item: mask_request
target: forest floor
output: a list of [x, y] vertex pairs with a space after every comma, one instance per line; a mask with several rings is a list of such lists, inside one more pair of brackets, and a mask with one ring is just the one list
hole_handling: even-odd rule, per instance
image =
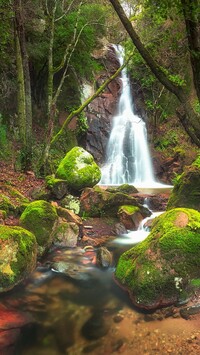
[[[118, 314], [113, 317], [112, 322], [112, 326], [109, 331], [99, 342], [99, 346], [88, 346], [83, 353], [87, 353], [98, 355], [109, 354], [114, 353], [128, 355], [144, 355], [142, 354], [151, 355], [158, 354], [187, 355], [189, 354], [196, 355], [200, 354], [200, 314], [191, 314], [185, 318], [180, 316], [179, 308], [172, 307], [167, 310], [163, 309], [151, 314], [142, 314], [135, 312], [129, 307], [124, 307]], [[15, 188], [24, 195], [29, 198], [33, 189], [42, 185], [44, 180], [36, 178], [33, 172], [21, 173], [14, 171], [11, 165], [0, 162], [0, 193], [4, 184], [8, 184]], [[98, 219], [84, 220], [84, 225], [89, 227], [86, 231], [86, 237], [84, 246], [89, 241], [95, 245], [103, 243], [112, 235], [112, 226], [104, 220]], [[18, 220], [14, 217], [10, 217], [5, 220], [4, 224], [11, 225], [18, 224]], [[70, 354], [77, 355], [82, 354], [77, 348], [68, 353]], [[200, 304], [200, 300], [196, 299], [196, 304]]]

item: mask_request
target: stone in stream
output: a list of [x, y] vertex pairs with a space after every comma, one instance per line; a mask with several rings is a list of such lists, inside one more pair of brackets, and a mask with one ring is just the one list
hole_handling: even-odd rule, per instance
[[104, 336], [108, 333], [109, 329], [110, 328], [108, 323], [106, 323], [101, 313], [99, 312], [97, 312], [92, 315], [83, 326], [81, 331], [84, 337], [89, 340], [95, 340], [100, 338]]

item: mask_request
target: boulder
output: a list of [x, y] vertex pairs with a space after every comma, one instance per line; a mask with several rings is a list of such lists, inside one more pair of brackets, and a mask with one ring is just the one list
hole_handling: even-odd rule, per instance
[[92, 187], [99, 182], [101, 177], [101, 173], [100, 169], [93, 159], [93, 156], [82, 148], [77, 146], [72, 149], [67, 153], [65, 157], [60, 163], [56, 172], [56, 178], [66, 180], [68, 186], [70, 190], [77, 191], [77, 192], [87, 187]]
[[51, 191], [51, 195], [55, 198], [59, 200], [60, 200], [65, 197], [68, 192], [67, 184], [66, 180], [61, 179], [57, 179], [53, 176], [47, 176], [46, 178], [46, 182], [47, 188]]
[[141, 212], [145, 217], [151, 214], [149, 210], [137, 202], [135, 198], [126, 194], [119, 192], [110, 192], [97, 186], [93, 188], [88, 188], [84, 190], [80, 198], [81, 213], [91, 217], [100, 217], [103, 215], [113, 216], [117, 216], [118, 210], [120, 206], [125, 205], [131, 205], [139, 208]]
[[58, 221], [58, 216], [56, 210], [56, 208], [46, 201], [40, 200], [30, 203], [26, 208], [22, 214], [19, 221], [20, 225], [30, 231], [35, 235], [38, 245], [38, 254], [41, 255], [48, 249], [52, 242], [54, 230]]
[[167, 210], [177, 207], [185, 207], [195, 209], [199, 211], [200, 211], [200, 155], [191, 166], [187, 167], [186, 168], [184, 172], [179, 176], [176, 182], [169, 199], [167, 206]]
[[200, 290], [200, 213], [192, 209], [178, 208], [165, 212], [154, 220], [150, 234], [144, 241], [122, 254], [118, 263], [115, 274], [115, 279], [121, 287], [127, 290], [133, 303], [140, 308], [149, 310], [189, 300], [196, 290]]
[[69, 247], [73, 248], [77, 246], [77, 243], [79, 235], [79, 228], [77, 224], [72, 222], [66, 222], [64, 219], [60, 218], [59, 217], [58, 225], [57, 225], [53, 234], [53, 241], [55, 245], [63, 247]]
[[56, 207], [56, 208], [58, 216], [64, 219], [65, 219], [66, 222], [69, 222], [74, 224], [77, 225], [78, 231], [78, 236], [80, 239], [83, 235], [83, 226], [82, 219], [72, 211], [61, 207], [60, 206]]
[[141, 221], [142, 221], [144, 217], [143, 216], [138, 206], [127, 205], [119, 207], [118, 215], [120, 222], [124, 225], [126, 229], [131, 230], [137, 230]]
[[35, 269], [36, 265], [37, 249], [37, 245], [35, 236], [30, 232], [20, 227], [0, 226], [0, 292], [4, 292], [9, 290], [19, 283], [31, 273]]

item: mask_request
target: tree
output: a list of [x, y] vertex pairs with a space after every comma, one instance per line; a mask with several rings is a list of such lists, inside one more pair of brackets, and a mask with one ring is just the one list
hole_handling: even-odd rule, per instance
[[[181, 122], [186, 131], [196, 145], [200, 147], [200, 115], [196, 111], [190, 97], [181, 85], [173, 80], [173, 76], [168, 75], [168, 72], [159, 65], [151, 55], [140, 39], [133, 27], [131, 21], [127, 17], [123, 8], [118, 0], [110, 0], [110, 2], [131, 39], [133, 43], [157, 79], [171, 92], [176, 96], [181, 104], [181, 106], [177, 112]], [[193, 7], [190, 0], [185, 0], [181, 2], [182, 4], [182, 10], [185, 17], [185, 21], [191, 21], [192, 17], [193, 22], [188, 25], [187, 33], [188, 37], [189, 49], [192, 48], [193, 50], [190, 57], [193, 58], [192, 67], [194, 76], [196, 75], [197, 67], [198, 69], [200, 59], [198, 42], [195, 30], [197, 31], [197, 25], [199, 22], [199, 15], [195, 15], [196, 8]], [[196, 91], [196, 99], [199, 100], [198, 92], [199, 88], [199, 74], [195, 77], [194, 84]], [[196, 39], [191, 40], [191, 37]], [[194, 18], [196, 22], [194, 25]], [[195, 32], [195, 35], [192, 33]]]
[[22, 161], [23, 169], [27, 170], [31, 168], [32, 150], [32, 109], [31, 88], [29, 66], [29, 59], [26, 44], [25, 27], [24, 22], [23, 5], [21, 0], [14, 0], [13, 4], [14, 14], [14, 31], [16, 54], [17, 84], [18, 82], [18, 112], [19, 132], [22, 145]]

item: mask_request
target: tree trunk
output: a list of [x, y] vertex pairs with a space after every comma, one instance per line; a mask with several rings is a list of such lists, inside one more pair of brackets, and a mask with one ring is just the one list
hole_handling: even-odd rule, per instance
[[[133, 43], [153, 73], [162, 84], [171, 92], [175, 94], [181, 104], [181, 108], [185, 110], [184, 121], [184, 129], [186, 126], [191, 127], [187, 131], [191, 139], [196, 145], [200, 147], [200, 115], [195, 112], [189, 100], [188, 95], [181, 87], [176, 85], [165, 75], [164, 71], [160, 68], [159, 64], [155, 61], [143, 44], [135, 31], [131, 23], [127, 17], [123, 9], [118, 0], [110, 0], [110, 1], [125, 29], [131, 38]], [[183, 121], [180, 120], [182, 124]]]
[[19, 111], [18, 114], [22, 118], [22, 109], [24, 116], [23, 129], [25, 132], [25, 138], [22, 143], [22, 165], [24, 170], [28, 170], [31, 166], [32, 156], [32, 112], [31, 89], [30, 78], [29, 65], [28, 52], [27, 54], [26, 43], [25, 32], [23, 16], [23, 8], [21, 0], [14, 0], [15, 24], [16, 46], [16, 62], [18, 82], [18, 90], [20, 93], [20, 100], [18, 106]]
[[199, 101], [200, 101], [200, 9], [200, 1], [198, 0], [181, 0], [183, 11], [185, 22], [188, 41], [188, 45], [190, 53], [190, 58], [193, 74], [194, 85], [196, 90]]

